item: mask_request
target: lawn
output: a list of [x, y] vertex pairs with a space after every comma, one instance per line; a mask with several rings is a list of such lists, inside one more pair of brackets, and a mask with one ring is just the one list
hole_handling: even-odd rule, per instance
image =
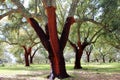
[[[67, 71], [72, 77], [68, 79], [64, 79], [67, 80], [120, 80], [120, 63], [106, 63], [102, 64], [94, 63], [83, 63], [83, 69], [81, 70], [74, 70], [73, 68], [73, 64], [68, 64], [66, 65]], [[0, 66], [0, 80], [9, 80], [11, 78], [15, 80], [15, 79], [18, 80], [46, 80], [45, 77], [49, 74], [50, 70], [50, 66], [47, 64], [35, 64], [28, 67], [23, 66], [25, 65], [10, 65]]]

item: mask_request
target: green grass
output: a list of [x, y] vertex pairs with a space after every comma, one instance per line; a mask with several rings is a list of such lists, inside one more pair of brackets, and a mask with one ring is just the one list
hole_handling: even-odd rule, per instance
[[32, 65], [29, 67], [25, 67], [25, 66], [21, 64], [22, 65], [8, 65], [2, 66], [1, 65], [0, 70], [29, 70], [27, 71], [34, 70], [32, 71], [41, 70], [49, 70], [50, 68], [51, 67], [47, 64], [41, 64], [37, 65], [39, 64], [35, 65], [37, 64]]
[[[120, 63], [100, 63], [102, 64], [98, 63], [89, 63], [85, 64], [83, 63], [82, 67], [84, 68], [82, 70], [86, 71], [97, 72], [105, 72], [108, 73], [106, 72], [111, 73], [117, 72], [120, 73]], [[75, 65], [72, 64], [67, 64], [66, 66], [68, 70], [73, 70], [73, 66]]]
[[[8, 80], [10, 79], [8, 79], [10, 75], [11, 79], [10, 80], [24, 80], [29, 78], [31, 80], [33, 78], [35, 78], [37, 80], [46, 80], [46, 76], [49, 75], [50, 71], [50, 65], [48, 64], [36, 64], [32, 65], [29, 67], [25, 67], [25, 66], [21, 64], [22, 65], [18, 64], [20, 65], [10, 65], [0, 66], [0, 76], [2, 75], [5, 79], [3, 80]], [[83, 65], [82, 64], [83, 69], [81, 70], [75, 70], [73, 69], [74, 65], [75, 64], [66, 64], [66, 66], [68, 74], [71, 74], [69, 75], [73, 77], [71, 77], [66, 79], [62, 79], [65, 80], [89, 80], [89, 77], [93, 75], [95, 76], [92, 78], [97, 77], [98, 77], [98, 75], [96, 76], [96, 74], [102, 75], [103, 74], [110, 73], [109, 76], [114, 76], [114, 72], [116, 75], [116, 73], [120, 74], [120, 63], [107, 63], [103, 64], [95, 63], [82, 63]], [[106, 78], [106, 76], [103, 77]], [[18, 79], [13, 79], [16, 78]], [[21, 79], [24, 78], [26, 79]], [[98, 79], [101, 80], [103, 79]], [[107, 80], [109, 79], [104, 79]], [[115, 79], [110, 79], [113, 80]], [[95, 79], [91, 79], [93, 80]]]
[[[120, 63], [106, 63], [102, 64], [94, 63], [86, 63], [88, 64], [84, 64], [82, 65], [83, 69], [81, 69], [85, 71], [98, 72], [106, 72], [107, 74], [107, 72], [111, 73], [116, 72], [120, 73]], [[31, 71], [46, 70], [50, 70], [50, 68], [49, 64], [36, 64], [32, 65], [30, 67], [26, 67], [23, 65], [10, 65], [0, 66], [0, 73], [5, 73], [14, 72], [12, 73], [16, 72], [19, 72], [20, 73], [24, 71]], [[73, 69], [74, 64], [66, 64], [67, 71], [71, 71], [75, 69]]]
[[120, 63], [107, 63], [97, 64], [94, 63], [90, 64], [83, 65], [83, 68], [84, 66], [83, 70], [93, 71], [98, 72], [106, 72], [107, 74], [107, 72], [111, 73], [116, 72], [120, 73]]

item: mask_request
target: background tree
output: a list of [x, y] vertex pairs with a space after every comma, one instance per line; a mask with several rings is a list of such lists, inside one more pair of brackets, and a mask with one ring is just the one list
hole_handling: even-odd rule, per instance
[[[37, 44], [39, 43], [39, 39], [36, 43], [37, 37], [30, 27], [28, 30], [27, 26], [29, 26], [24, 22], [23, 21], [21, 18], [22, 18], [22, 16], [18, 14], [15, 15], [10, 15], [12, 16], [8, 18], [12, 20], [16, 19], [15, 20], [17, 21], [11, 22], [13, 21], [9, 21], [9, 23], [4, 24], [6, 25], [1, 25], [5, 27], [2, 28], [2, 34], [4, 38], [3, 37], [2, 41], [7, 43], [11, 45], [18, 45], [18, 46], [23, 48], [25, 55], [24, 53], [25, 58], [25, 62], [26, 64], [24, 65], [29, 66], [29, 62], [33, 63], [32, 62], [32, 58], [33, 59], [35, 53], [33, 54], [31, 53], [32, 49], [32, 47], [33, 47]], [[30, 55], [30, 59], [29, 61], [29, 57]], [[18, 51], [20, 51], [19, 49]]]
[[[108, 2], [113, 4], [108, 4], [106, 8], [105, 4], [106, 6], [106, 1], [102, 0], [104, 1], [93, 0], [95, 1], [83, 1], [79, 4], [80, 6], [80, 8], [79, 6], [77, 10], [77, 14], [76, 16], [78, 17], [77, 22], [78, 20], [78, 25], [77, 29], [78, 28], [76, 32], [77, 32], [78, 40], [77, 42], [76, 40], [76, 44], [75, 44], [70, 41], [70, 43], [73, 47], [75, 52], [79, 54], [76, 54], [75, 66], [74, 67], [75, 69], [79, 69], [82, 68], [80, 62], [79, 62], [83, 53], [84, 48], [88, 45], [94, 42], [96, 42], [97, 39], [96, 36], [99, 37], [98, 33], [102, 31], [102, 29], [108, 30], [107, 29], [109, 28], [110, 29], [112, 21], [111, 23], [111, 21], [115, 20], [110, 17], [109, 16], [111, 15], [111, 17], [114, 13], [114, 15], [118, 15], [117, 14], [113, 12], [112, 15], [110, 13], [111, 13], [111, 9], [110, 11], [111, 6], [114, 6], [111, 8], [115, 9], [117, 9], [118, 8], [118, 4], [116, 3], [119, 1], [116, 1], [112, 3], [112, 1]], [[83, 38], [80, 33], [81, 27], [82, 26], [84, 26], [81, 24], [85, 23], [84, 24], [88, 22], [89, 23], [88, 27], [89, 25], [90, 27], [90, 23], [89, 22], [90, 22], [97, 25], [97, 27], [99, 26], [102, 28], [98, 30], [99, 31], [95, 33], [91, 39], [87, 39], [89, 35], [90, 34], [85, 32], [84, 34], [88, 35], [87, 36]], [[89, 33], [89, 28], [88, 31]], [[81, 38], [82, 38], [83, 39], [79, 39]], [[107, 8], [108, 6], [109, 8]], [[113, 10], [115, 11], [117, 10]], [[116, 22], [115, 24], [117, 24]], [[113, 31], [112, 29], [111, 31]]]
[[85, 50], [86, 55], [87, 59], [87, 62], [90, 62], [90, 56], [92, 52], [93, 48], [93, 47], [94, 46], [90, 45], [86, 47]]

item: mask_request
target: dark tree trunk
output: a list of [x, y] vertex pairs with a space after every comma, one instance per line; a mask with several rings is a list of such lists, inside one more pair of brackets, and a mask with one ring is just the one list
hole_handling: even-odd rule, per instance
[[81, 63], [81, 59], [83, 54], [83, 51], [82, 50], [78, 50], [75, 55], [75, 62], [74, 69], [82, 69]]
[[31, 47], [27, 49], [26, 46], [23, 46], [25, 52], [24, 53], [25, 62], [25, 66], [30, 66], [29, 56], [31, 52]]
[[99, 62], [99, 59], [96, 58], [95, 60], [98, 62]]
[[[49, 58], [51, 65], [51, 72], [49, 76], [50, 80], [55, 79], [53, 78], [58, 77], [60, 79], [66, 78], [69, 77], [69, 76], [66, 71], [65, 62], [63, 54], [63, 52], [60, 53], [58, 59], [59, 57], [59, 64], [58, 62], [57, 66], [56, 66], [55, 62], [56, 63], [55, 57], [53, 56], [53, 52], [50, 48], [49, 50], [49, 54], [50, 52]], [[56, 72], [57, 71], [56, 68], [57, 68], [61, 71], [60, 72], [58, 75]]]
[[25, 53], [24, 56], [25, 54], [25, 66], [30, 66], [29, 59], [29, 55]]
[[34, 51], [33, 55], [30, 51], [30, 64], [33, 64], [33, 59], [35, 55], [35, 54], [39, 48], [38, 48]]
[[82, 57], [83, 51], [81, 47], [82, 47], [80, 41], [78, 45], [78, 46], [73, 43], [69, 40], [70, 45], [72, 46], [75, 53], [75, 58], [74, 69], [82, 69], [81, 63], [81, 59]]
[[33, 64], [33, 57], [30, 56], [30, 64]]
[[105, 56], [103, 56], [102, 60], [103, 58], [103, 63], [107, 62], [105, 60]]
[[91, 55], [87, 54], [87, 62], [90, 62], [90, 56]]
[[65, 60], [63, 54], [63, 52], [61, 52], [59, 56], [60, 60], [59, 64], [60, 70], [60, 77], [58, 78], [62, 79], [64, 78], [71, 77], [67, 74], [65, 64]]
[[83, 42], [82, 45], [80, 41], [78, 41], [77, 46], [73, 48], [75, 48], [74, 51], [76, 49], [75, 53], [76, 51], [75, 58], [75, 62], [74, 69], [82, 69], [81, 63], [81, 59], [83, 54], [83, 51], [88, 44], [86, 43], [88, 42]]

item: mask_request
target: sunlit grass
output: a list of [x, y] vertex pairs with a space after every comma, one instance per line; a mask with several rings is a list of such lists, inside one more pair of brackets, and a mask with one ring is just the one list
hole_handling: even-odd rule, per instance
[[[19, 65], [21, 64], [17, 65], [10, 65], [0, 66], [0, 73], [10, 73], [8, 72], [12, 73], [10, 72], [15, 73], [17, 72], [18, 73], [30, 71], [37, 71], [44, 70], [42, 71], [46, 70], [48, 71], [49, 69], [50, 71], [50, 65], [48, 64], [34, 64], [29, 67], [25, 67], [23, 64]], [[114, 72], [120, 72], [120, 63], [103, 63], [105, 64], [101, 63], [103, 64], [93, 63], [86, 63], [88, 64], [84, 64], [82, 65], [83, 69], [81, 69], [85, 71], [98, 72], [107, 72], [105, 73], [109, 72], [111, 73]], [[66, 64], [67, 71], [71, 71], [75, 69], [73, 68], [74, 66], [74, 64]]]
[[[110, 72], [112, 72], [110, 73], [115, 72], [120, 72], [120, 63], [88, 63], [84, 64], [84, 62], [82, 66], [84, 68], [82, 70], [94, 72], [107, 72], [105, 73]], [[66, 66], [68, 71], [69, 70], [75, 70], [73, 69], [74, 65], [75, 64], [68, 64]]]
[[83, 65], [83, 70], [93, 71], [98, 72], [107, 72], [105, 73], [110, 72], [112, 72], [110, 73], [115, 72], [120, 72], [120, 63], [103, 63], [99, 64], [91, 63], [93, 64], [89, 64]]
[[[47, 80], [46, 77], [47, 76], [49, 75], [50, 71], [50, 65], [48, 64], [34, 64], [29, 67], [25, 67], [23, 64], [19, 64], [17, 65], [10, 65], [0, 66], [0, 77], [1, 75], [4, 79], [2, 80], [8, 80], [10, 79], [9, 78], [13, 78], [11, 80], [25, 80], [27, 79], [22, 79], [21, 78], [25, 78], [29, 79], [28, 78], [31, 80]], [[70, 77], [71, 75], [72, 77], [65, 79], [62, 80], [66, 80], [88, 80], [90, 76], [94, 75], [95, 77], [98, 73], [100, 75], [104, 74], [108, 74], [108, 72], [110, 76], [114, 75], [114, 73], [117, 74], [115, 73], [119, 74], [120, 72], [120, 63], [107, 63], [103, 64], [102, 62], [102, 64], [98, 63], [82, 63], [82, 65], [83, 69], [78, 70], [74, 70], [74, 64], [66, 64], [66, 68], [69, 75], [70, 73]], [[9, 79], [7, 79], [5, 78], [8, 78]], [[55, 79], [58, 80], [60, 79]], [[16, 78], [18, 79], [14, 79]], [[18, 78], [20, 78], [21, 79], [19, 79]], [[106, 80], [108, 80], [107, 78]], [[88, 76], [85, 76], [86, 75]], [[34, 78], [36, 79], [33, 79]]]

